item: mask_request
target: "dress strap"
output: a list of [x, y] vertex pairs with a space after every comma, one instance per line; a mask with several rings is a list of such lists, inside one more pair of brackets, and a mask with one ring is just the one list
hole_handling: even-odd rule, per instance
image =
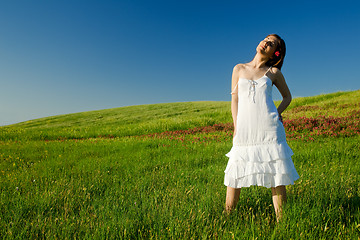
[[238, 81], [235, 86], [232, 92], [231, 91], [231, 95], [236, 94], [235, 89], [236, 91], [237, 86], [239, 81]]
[[271, 65], [265, 73], [264, 76], [269, 72], [272, 67]]

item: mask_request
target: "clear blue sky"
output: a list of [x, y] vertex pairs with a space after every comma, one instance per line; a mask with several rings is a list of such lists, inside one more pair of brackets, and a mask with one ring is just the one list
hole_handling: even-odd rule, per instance
[[[210, 100], [221, 101], [230, 101], [230, 86], [232, 67], [238, 63], [250, 61], [254, 56], [257, 43], [270, 33], [276, 33], [283, 37], [287, 45], [287, 54], [282, 70], [294, 98], [338, 91], [355, 90], [360, 88], [360, 27], [360, 1], [170, 1], [141, 1], [131, 0], [109, 1], [74, 0], [32, 1], [21, 0], [15, 1], [0, 1], [0, 126], [46, 116], [140, 104]], [[280, 95], [274, 90], [274, 99], [280, 99]]]

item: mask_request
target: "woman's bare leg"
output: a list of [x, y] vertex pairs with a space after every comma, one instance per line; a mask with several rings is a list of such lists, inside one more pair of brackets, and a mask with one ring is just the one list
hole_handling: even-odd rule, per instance
[[271, 188], [272, 194], [273, 203], [276, 215], [277, 221], [278, 223], [282, 216], [282, 208], [284, 204], [286, 204], [287, 199], [286, 194], [286, 187], [282, 185], [282, 186], [273, 187]]
[[226, 199], [226, 212], [229, 213], [235, 208], [239, 200], [240, 192], [241, 189], [240, 188], [236, 189], [228, 186], [227, 188]]

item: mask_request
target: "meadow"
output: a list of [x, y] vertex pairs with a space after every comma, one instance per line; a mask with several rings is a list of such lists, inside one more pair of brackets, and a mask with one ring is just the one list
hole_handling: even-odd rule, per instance
[[232, 131], [230, 102], [192, 102], [142, 105], [56, 116], [0, 127], [0, 178], [1, 182], [0, 215], [0, 239], [360, 239], [360, 156], [360, 90], [293, 99], [283, 116], [289, 144], [295, 154], [292, 159], [301, 178], [288, 188], [288, 200], [282, 221], [277, 224], [273, 208], [270, 190], [262, 187], [251, 187], [242, 190], [238, 206], [230, 216], [223, 214], [226, 188], [223, 184], [224, 172], [228, 158], [224, 155], [231, 149]]

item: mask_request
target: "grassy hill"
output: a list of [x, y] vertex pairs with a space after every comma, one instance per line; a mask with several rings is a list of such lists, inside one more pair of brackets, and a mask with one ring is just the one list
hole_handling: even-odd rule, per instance
[[229, 216], [223, 215], [226, 188], [223, 184], [224, 171], [228, 159], [225, 155], [232, 145], [230, 102], [194, 102], [142, 105], [56, 116], [33, 120], [0, 128], [0, 239], [9, 239], [211, 239], [358, 239], [360, 235], [360, 154], [360, 91], [348, 91], [294, 99], [284, 114], [284, 122], [290, 146], [295, 153], [292, 158], [301, 178], [293, 185], [287, 186], [288, 202], [284, 210], [284, 220], [277, 224], [273, 208], [270, 190], [262, 187], [251, 187], [242, 190], [239, 203], [234, 213]]
[[[32, 120], [8, 126], [1, 127], [0, 139], [4, 140], [8, 138], [21, 140], [19, 138], [41, 139], [76, 138], [85, 138], [101, 136], [113, 136], [117, 137], [128, 136], [141, 135], [158, 132], [171, 131], [215, 124], [232, 122], [230, 104], [230, 102], [215, 102], [207, 101], [205, 102], [187, 102], [156, 104], [133, 106], [102, 110], [55, 116]], [[284, 118], [292, 119], [299, 117], [307, 117], [319, 115], [328, 115], [337, 116], [346, 115], [348, 112], [359, 108], [360, 91], [340, 92], [309, 97], [295, 98], [287, 109], [284, 114]], [[280, 103], [279, 100], [276, 105]]]

